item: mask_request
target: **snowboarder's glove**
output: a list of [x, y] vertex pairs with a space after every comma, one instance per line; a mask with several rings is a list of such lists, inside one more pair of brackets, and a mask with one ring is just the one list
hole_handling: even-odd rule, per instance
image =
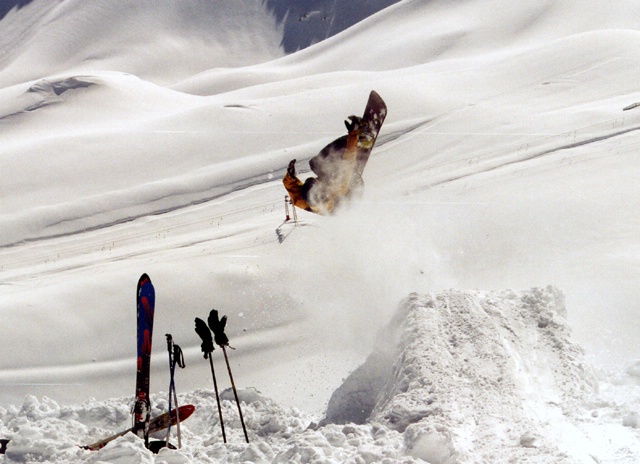
[[220, 320], [218, 314], [218, 310], [212, 309], [209, 316], [208, 321], [209, 327], [214, 334], [215, 343], [220, 346], [226, 346], [229, 344], [229, 340], [224, 331], [226, 324], [227, 320], [227, 316], [223, 316]]
[[348, 120], [345, 120], [345, 125], [349, 133], [351, 133], [357, 131], [364, 126], [365, 123], [363, 118], [353, 115], [352, 115], [348, 117]]
[[296, 171], [295, 167], [296, 159], [294, 159], [290, 161], [287, 169], [287, 173], [292, 177], [296, 177]]
[[195, 330], [202, 340], [201, 349], [204, 354], [205, 360], [209, 355], [213, 350], [214, 352], [214, 347], [212, 338], [211, 333], [205, 322], [199, 318], [195, 318]]

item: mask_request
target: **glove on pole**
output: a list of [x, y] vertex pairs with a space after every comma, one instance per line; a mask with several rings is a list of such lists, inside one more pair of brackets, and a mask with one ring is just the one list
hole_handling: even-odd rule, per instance
[[195, 318], [195, 330], [202, 340], [201, 349], [204, 354], [204, 358], [209, 359], [218, 409], [219, 416], [223, 439], [224, 443], [227, 443], [221, 407], [216, 378], [211, 354], [214, 349], [211, 333], [205, 322], [199, 318]]
[[229, 375], [240, 418], [246, 442], [249, 443], [248, 436], [237, 392], [231, 370], [226, 350], [226, 348], [229, 344], [229, 340], [224, 331], [227, 320], [227, 316], [223, 316], [220, 320], [219, 318], [217, 310], [213, 309], [210, 313], [208, 320], [209, 327], [214, 334], [215, 343], [222, 348], [228, 370]]

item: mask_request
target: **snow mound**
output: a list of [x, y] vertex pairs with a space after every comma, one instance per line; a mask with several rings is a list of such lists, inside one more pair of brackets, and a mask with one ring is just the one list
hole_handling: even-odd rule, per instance
[[583, 359], [583, 349], [571, 340], [562, 293], [552, 286], [523, 292], [474, 292], [453, 290], [437, 294], [411, 294], [401, 305], [393, 321], [379, 338], [378, 348], [361, 367], [356, 370], [333, 395], [322, 423], [376, 423], [403, 433], [407, 454], [430, 463], [453, 463], [480, 456], [488, 462], [501, 462], [505, 453], [517, 460], [534, 457], [550, 462], [561, 454], [562, 443], [543, 431], [549, 428], [550, 417], [560, 421], [582, 407], [597, 391], [597, 381], [590, 365]]

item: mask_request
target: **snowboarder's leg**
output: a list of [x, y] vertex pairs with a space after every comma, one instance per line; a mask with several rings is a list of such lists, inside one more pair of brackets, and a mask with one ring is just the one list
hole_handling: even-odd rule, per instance
[[335, 203], [335, 197], [330, 186], [325, 183], [320, 181], [316, 178], [308, 178], [302, 187], [303, 193], [311, 208], [310, 211], [320, 214], [328, 214], [334, 209]]
[[344, 121], [348, 131], [347, 146], [344, 156], [349, 162], [352, 169], [347, 184], [343, 186], [345, 196], [350, 198], [355, 195], [361, 195], [364, 189], [364, 183], [361, 174], [356, 170], [357, 164], [358, 152], [359, 144], [368, 137], [368, 124], [364, 119], [356, 116], [350, 116], [348, 121]]
[[358, 142], [361, 131], [366, 124], [362, 118], [355, 116], [350, 116], [345, 122], [348, 132], [346, 146], [342, 154], [342, 159], [337, 162], [338, 170], [338, 174], [335, 181], [332, 186], [331, 191], [332, 202], [336, 203], [349, 192], [356, 166], [358, 151]]
[[[322, 177], [307, 179], [304, 184], [295, 177], [295, 168], [292, 164], [295, 160], [290, 163], [288, 171], [283, 181], [293, 201], [297, 206], [319, 214], [328, 214], [332, 212], [344, 196], [349, 192], [357, 163], [358, 149], [358, 142], [361, 129], [365, 123], [362, 119], [356, 116], [351, 116], [345, 123], [349, 132], [346, 138], [337, 139], [340, 143], [331, 144], [322, 151], [328, 151], [325, 155], [320, 154], [317, 158], [323, 160], [317, 162], [314, 171], [323, 173]], [[296, 198], [303, 198], [308, 208], [301, 206], [301, 202], [295, 203]], [[314, 165], [310, 162], [312, 169]]]
[[348, 131], [346, 148], [343, 154], [343, 159], [347, 161], [351, 161], [355, 162], [357, 154], [358, 142], [360, 134], [365, 128], [366, 122], [360, 117], [352, 115], [348, 117], [348, 120], [345, 120], [345, 125]]

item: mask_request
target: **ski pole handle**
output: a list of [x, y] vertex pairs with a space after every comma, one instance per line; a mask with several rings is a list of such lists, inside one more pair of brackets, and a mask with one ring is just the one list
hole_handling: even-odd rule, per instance
[[186, 366], [184, 358], [183, 352], [179, 345], [175, 344], [174, 345], [173, 356], [174, 364], [176, 364], [181, 368], [185, 368]]

